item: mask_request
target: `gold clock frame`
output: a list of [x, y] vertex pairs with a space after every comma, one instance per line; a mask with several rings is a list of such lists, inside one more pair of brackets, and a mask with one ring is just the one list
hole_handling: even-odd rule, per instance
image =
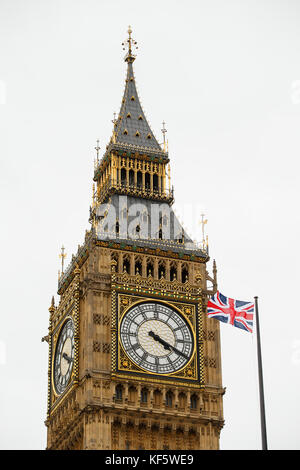
[[[171, 383], [175, 385], [180, 385], [204, 387], [202, 340], [202, 329], [201, 312], [199, 308], [199, 302], [188, 300], [165, 300], [158, 297], [153, 298], [148, 296], [113, 291], [112, 300], [112, 375], [131, 379], [135, 377], [139, 380], [147, 382], [160, 382]], [[193, 336], [194, 344], [192, 356], [188, 362], [181, 368], [174, 372], [166, 374], [158, 374], [144, 369], [133, 362], [124, 350], [120, 336], [120, 325], [124, 316], [130, 309], [139, 304], [147, 302], [157, 302], [168, 306], [174, 309], [187, 321]]]
[[52, 391], [54, 395], [57, 399], [63, 396], [72, 386], [74, 382], [75, 372], [75, 362], [75, 356], [74, 359], [73, 366], [71, 375], [68, 384], [63, 392], [59, 394], [56, 390], [55, 387], [54, 378], [54, 374], [55, 358], [58, 340], [60, 338], [61, 332], [68, 320], [72, 320], [73, 324], [74, 334], [74, 349], [75, 347], [75, 327], [74, 312], [71, 313], [73, 314], [69, 314], [65, 317], [63, 319], [57, 330], [53, 335], [54, 336], [52, 356], [52, 362], [51, 379]]

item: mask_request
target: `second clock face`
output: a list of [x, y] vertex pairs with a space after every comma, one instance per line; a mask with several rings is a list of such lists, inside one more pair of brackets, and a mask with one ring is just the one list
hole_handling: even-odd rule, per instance
[[73, 367], [74, 355], [74, 327], [73, 322], [70, 318], [64, 325], [59, 336], [56, 348], [54, 364], [54, 383], [56, 391], [59, 394], [63, 393], [67, 386], [70, 380], [72, 372]]
[[160, 374], [168, 374], [176, 372], [188, 363], [192, 355], [194, 348], [193, 336], [190, 327], [185, 319], [174, 309], [164, 304], [156, 302], [145, 302], [137, 305], [129, 310], [123, 317], [120, 328], [120, 335], [122, 344], [125, 351], [132, 361], [140, 367], [150, 372]]

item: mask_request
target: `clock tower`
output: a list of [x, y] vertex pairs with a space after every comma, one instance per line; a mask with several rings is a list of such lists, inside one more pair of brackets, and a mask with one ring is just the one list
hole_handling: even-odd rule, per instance
[[220, 432], [223, 425], [220, 334], [219, 323], [206, 317], [206, 300], [217, 291], [216, 266], [214, 262], [212, 276], [207, 272], [208, 248], [205, 242], [200, 246], [193, 242], [181, 225], [172, 208], [174, 196], [170, 183], [169, 158], [163, 125], [164, 144], [158, 143], [143, 112], [137, 92], [133, 68], [135, 43], [128, 28], [129, 37], [123, 44], [127, 51], [125, 58], [127, 73], [124, 93], [119, 114], [113, 121], [112, 136], [101, 159], [98, 144], [94, 175], [93, 197], [89, 220], [92, 228], [86, 232], [84, 241], [61, 276], [58, 283], [59, 305], [52, 299], [47, 340], [49, 345], [47, 428], [47, 449], [123, 449], [171, 450], [218, 449]]

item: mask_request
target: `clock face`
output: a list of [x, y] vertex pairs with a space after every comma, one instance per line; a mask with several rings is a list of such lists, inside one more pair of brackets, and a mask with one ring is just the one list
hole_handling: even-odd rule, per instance
[[74, 357], [74, 325], [72, 319], [69, 319], [64, 325], [60, 333], [57, 344], [56, 349], [54, 363], [54, 383], [56, 391], [59, 394], [63, 393], [67, 386], [70, 380], [73, 367]]
[[157, 302], [152, 302], [136, 305], [126, 312], [122, 320], [120, 328], [120, 336], [123, 347], [130, 359], [137, 365], [147, 371], [158, 374], [168, 374], [176, 372], [188, 363], [192, 355], [194, 348], [194, 342], [192, 333], [190, 327], [185, 319], [173, 308]]

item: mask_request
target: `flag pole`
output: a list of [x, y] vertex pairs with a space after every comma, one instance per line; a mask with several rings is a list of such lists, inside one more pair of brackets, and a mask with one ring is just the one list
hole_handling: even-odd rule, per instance
[[257, 346], [258, 372], [259, 384], [260, 407], [261, 429], [262, 446], [262, 450], [268, 450], [267, 443], [266, 421], [265, 414], [264, 390], [263, 383], [262, 357], [261, 353], [260, 330], [259, 324], [258, 301], [258, 297], [256, 296], [254, 297], [255, 303], [256, 326]]

